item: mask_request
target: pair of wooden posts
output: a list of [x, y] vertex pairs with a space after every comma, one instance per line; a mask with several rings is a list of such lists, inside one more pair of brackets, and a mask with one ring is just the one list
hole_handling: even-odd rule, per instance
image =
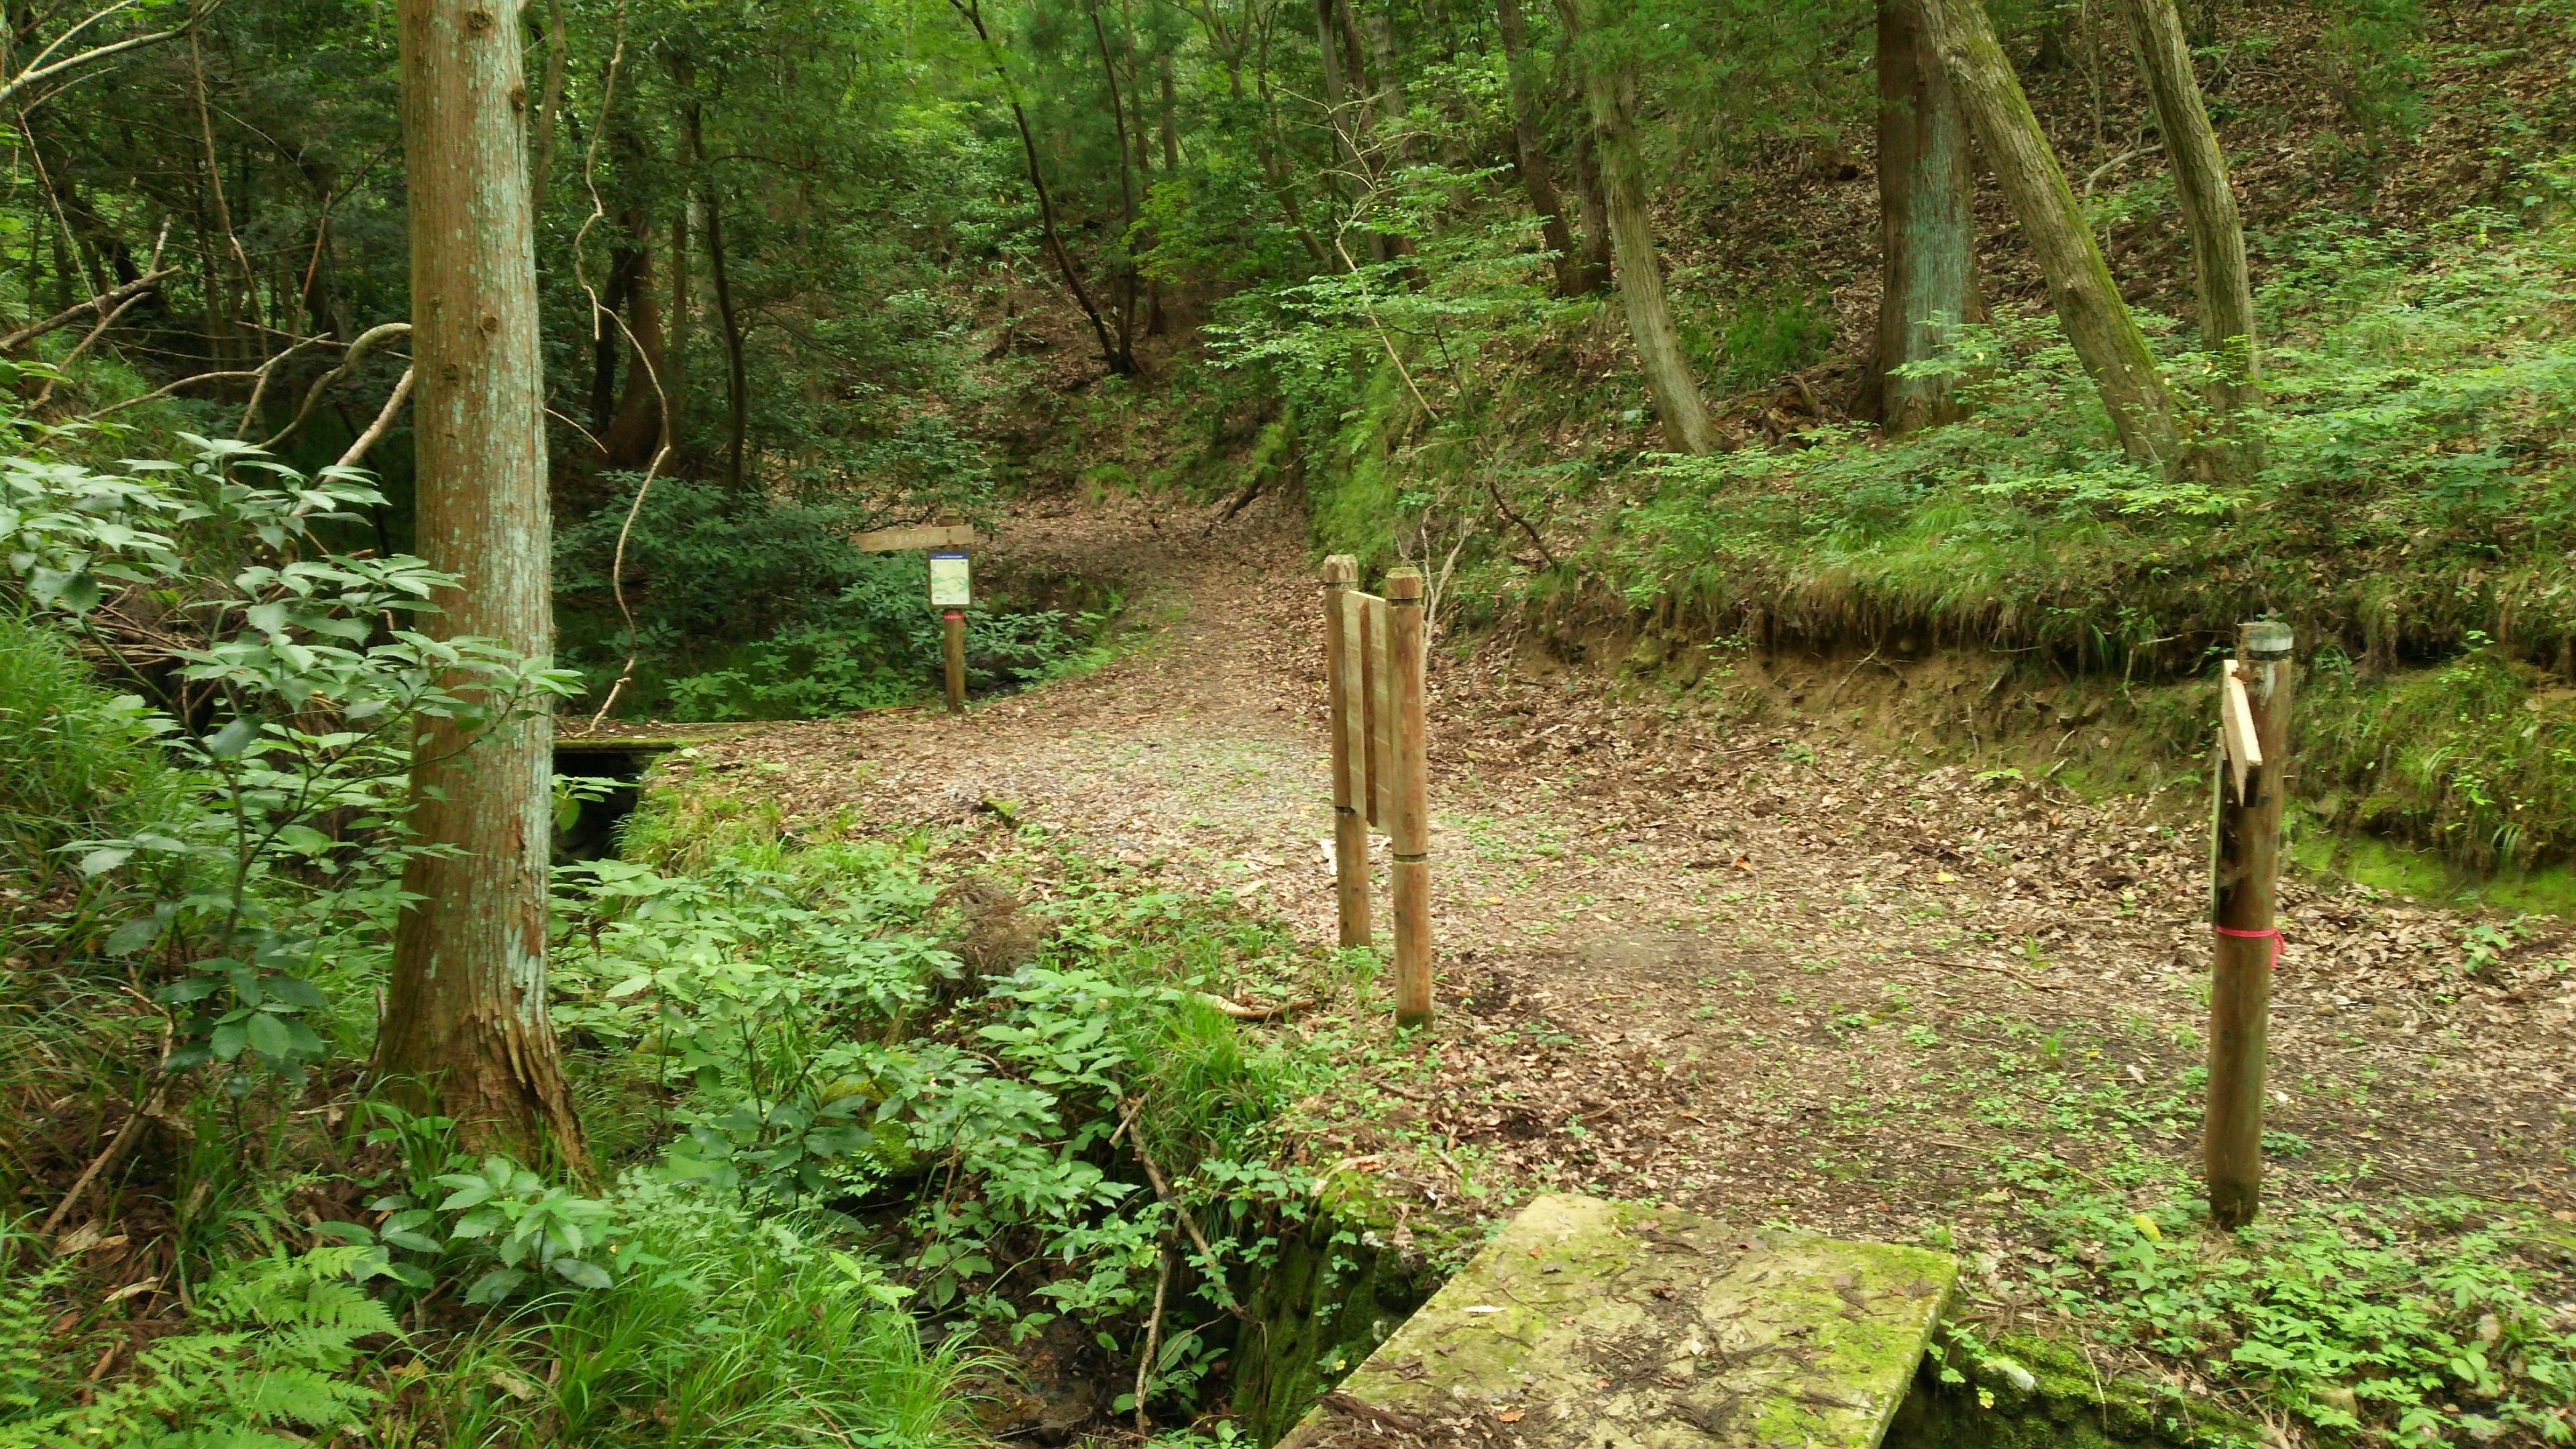
[[2268, 1020], [2272, 970], [2283, 945], [2276, 923], [2277, 884], [2293, 693], [2292, 631], [2286, 624], [2264, 621], [2239, 625], [2238, 655], [2224, 663], [2220, 684], [2220, 736], [2213, 793], [2210, 894], [2216, 945], [2211, 995], [2208, 1074], [2204, 1129], [2205, 1179], [2213, 1222], [2232, 1229], [2252, 1220], [2260, 1208], [2262, 1105], [2267, 1081]]
[[1372, 940], [1368, 830], [1374, 825], [1389, 836], [1397, 1022], [1407, 1026], [1426, 1023], [1432, 1015], [1425, 696], [1424, 578], [1418, 569], [1403, 566], [1388, 573], [1383, 598], [1358, 591], [1356, 559], [1336, 554], [1323, 563], [1329, 725], [1336, 833], [1334, 846], [1340, 945], [1367, 946]]

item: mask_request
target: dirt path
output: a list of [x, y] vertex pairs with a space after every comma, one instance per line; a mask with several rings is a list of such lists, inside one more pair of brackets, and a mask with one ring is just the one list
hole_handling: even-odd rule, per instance
[[[1565, 672], [1497, 650], [1433, 664], [1435, 859], [1442, 1012], [1431, 1042], [1382, 1083], [1388, 1100], [1349, 1124], [1347, 1144], [1436, 1204], [1494, 1182], [1575, 1186], [1884, 1236], [2002, 1216], [1997, 1149], [2055, 1157], [2104, 1185], [2137, 1183], [2139, 1162], [2193, 1169], [2207, 956], [2202, 845], [2126, 801], [2090, 807], [2066, 792], [1887, 754], [1795, 719], [1748, 726], [1702, 716], [1690, 698]], [[1060, 830], [1091, 853], [1245, 895], [1313, 940], [1331, 939], [1331, 877], [1315, 592], [1300, 522], [1265, 502], [1205, 538], [1203, 516], [1040, 504], [1005, 527], [996, 548], [1018, 566], [1110, 578], [1151, 634], [1103, 670], [979, 707], [961, 722], [921, 712], [773, 727], [705, 751], [717, 768], [747, 770], [797, 818], [997, 827], [987, 801]], [[2514, 942], [2473, 978], [2463, 967], [2464, 917], [2339, 889], [2290, 885], [2272, 1039], [2274, 1192], [2332, 1198], [2466, 1193], [2541, 1203], [2576, 1221], [2568, 1070], [2576, 1058], [2576, 979], [2559, 924]]]

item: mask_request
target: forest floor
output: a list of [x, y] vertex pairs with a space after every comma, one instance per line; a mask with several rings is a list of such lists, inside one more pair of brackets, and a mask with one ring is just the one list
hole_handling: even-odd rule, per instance
[[[1435, 645], [1431, 674], [1437, 1018], [1368, 1102], [1341, 1109], [1333, 1150], [1370, 1162], [1427, 1221], [1553, 1186], [1660, 1199], [1744, 1221], [1783, 1220], [1838, 1233], [2050, 1255], [2008, 1230], [2011, 1187], [1996, 1165], [2016, 1153], [2092, 1183], [2178, 1198], [2198, 1169], [2197, 1085], [2210, 955], [2203, 836], [2178, 798], [2098, 800], [1793, 718], [1744, 722], [1660, 684], [1568, 670], [1506, 639], [1465, 653]], [[1318, 598], [1300, 519], [1267, 499], [1220, 527], [1196, 510], [1039, 499], [1002, 525], [993, 547], [1016, 567], [1100, 577], [1129, 599], [1130, 642], [1105, 667], [949, 716], [928, 710], [759, 727], [698, 749], [701, 768], [747, 776], [794, 821], [931, 830], [961, 869], [1010, 849], [1011, 824], [1042, 823], [1084, 854], [1189, 888], [1222, 887], [1327, 946], [1334, 927]], [[2272, 1200], [2395, 1202], [2450, 1194], [2524, 1203], [2576, 1222], [2576, 1154], [2568, 1076], [2576, 1057], [2576, 937], [2564, 923], [2485, 919], [2325, 880], [2285, 882], [2268, 1126]]]

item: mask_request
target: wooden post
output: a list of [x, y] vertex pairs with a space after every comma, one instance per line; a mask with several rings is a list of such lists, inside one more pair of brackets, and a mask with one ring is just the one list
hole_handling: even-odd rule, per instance
[[961, 714], [965, 706], [965, 625], [962, 611], [950, 608], [943, 615], [945, 683], [947, 709], [950, 714]]
[[1363, 715], [1366, 723], [1364, 769], [1367, 791], [1363, 804], [1368, 822], [1380, 831], [1391, 833], [1395, 802], [1395, 753], [1397, 745], [1395, 682], [1390, 663], [1390, 607], [1387, 598], [1360, 593], [1355, 596], [1362, 642]]
[[2255, 1218], [2260, 1204], [2262, 1111], [2266, 1082], [2270, 975], [2282, 945], [2275, 923], [2280, 829], [2288, 761], [2293, 677], [2291, 629], [2269, 621], [2240, 625], [2239, 654], [2222, 675], [2222, 745], [2211, 881], [2216, 944], [2211, 1004], [2204, 1152], [2207, 1194], [2214, 1223], [2223, 1228], [2238, 1228]]
[[1371, 940], [1367, 823], [1361, 810], [1366, 743], [1360, 708], [1364, 696], [1360, 684], [1360, 650], [1356, 630], [1349, 628], [1357, 562], [1352, 556], [1334, 555], [1324, 561], [1322, 576], [1325, 587], [1325, 657], [1335, 830], [1334, 849], [1340, 946], [1366, 946]]
[[1429, 904], [1425, 652], [1422, 598], [1425, 583], [1418, 569], [1402, 568], [1390, 572], [1386, 582], [1387, 649], [1394, 719], [1393, 788], [1387, 831], [1390, 837], [1397, 1022], [1404, 1027], [1428, 1023], [1432, 1015], [1431, 963], [1432, 947]]

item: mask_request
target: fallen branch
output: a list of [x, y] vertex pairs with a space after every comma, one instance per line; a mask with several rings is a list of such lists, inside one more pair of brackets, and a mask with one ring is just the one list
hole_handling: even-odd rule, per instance
[[1208, 992], [1198, 992], [1198, 997], [1206, 1004], [1232, 1019], [1250, 1022], [1268, 1021], [1316, 1005], [1313, 997], [1300, 998], [1283, 1003], [1255, 1006], [1236, 1002], [1229, 998]]
[[399, 411], [408, 398], [413, 386], [415, 370], [407, 366], [377, 417], [338, 460], [335, 467], [354, 468], [370, 449], [386, 434]]
[[1224, 1277], [1217, 1256], [1186, 1207], [1172, 1193], [1159, 1168], [1145, 1148], [1140, 1134], [1133, 1131], [1135, 1117], [1141, 1109], [1141, 1102], [1127, 1102], [1118, 1132], [1113, 1133], [1112, 1141], [1122, 1134], [1127, 1137], [1159, 1200], [1171, 1208], [1200, 1254], [1224, 1310], [1248, 1323], [1255, 1320], [1235, 1299]]
[[1157, 1353], [1171, 1270], [1171, 1256], [1167, 1243], [1158, 1258], [1158, 1274], [1148, 1329], [1138, 1364], [1133, 1394], [1137, 1430], [1141, 1435], [1150, 1432], [1146, 1404], [1150, 1371]]
[[1922, 958], [1934, 965], [1949, 969], [1967, 969], [2005, 976], [2035, 990], [2054, 991], [2066, 989], [2063, 985], [2041, 981], [2013, 968], [1966, 961], [1956, 961], [1939, 958]]
[[150, 271], [132, 281], [67, 308], [51, 317], [0, 338], [0, 353], [14, 352], [27, 343], [73, 322], [86, 313], [114, 310], [156, 288], [163, 279], [176, 274], [177, 268], [164, 268]]
[[[397, 336], [408, 336], [412, 329], [408, 321], [379, 324], [363, 332], [351, 343], [339, 364], [319, 376], [310, 386], [296, 414], [284, 427], [259, 445], [263, 451], [271, 451], [303, 426], [328, 388], [351, 373], [378, 342]], [[398, 394], [404, 385], [398, 384]]]
[[117, 1134], [88, 1166], [40, 1226], [36, 1237], [49, 1240], [66, 1217], [87, 1195], [94, 1183], [130, 1149], [145, 1123], [163, 1111], [168, 1085], [167, 1078], [152, 1091], [145, 1104], [131, 1112]]

